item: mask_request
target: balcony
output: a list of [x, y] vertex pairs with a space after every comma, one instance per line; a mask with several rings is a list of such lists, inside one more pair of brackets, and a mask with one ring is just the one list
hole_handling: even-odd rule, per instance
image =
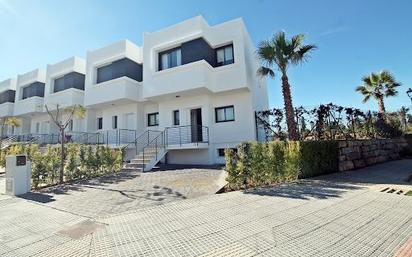
[[0, 117], [2, 117], [13, 116], [14, 104], [15, 103], [7, 102], [6, 103], [0, 104]]
[[14, 107], [14, 114], [15, 116], [39, 113], [43, 112], [44, 98], [38, 96], [35, 96], [21, 100], [15, 102]]
[[142, 101], [142, 82], [138, 82], [130, 78], [124, 76], [119, 78], [114, 79], [90, 86], [86, 88], [85, 95], [84, 103], [86, 107], [97, 107], [101, 105], [118, 104], [124, 104]]
[[44, 104], [48, 106], [51, 109], [58, 104], [64, 107], [72, 106], [77, 105], [83, 105], [84, 103], [84, 91], [79, 89], [74, 88], [71, 88], [61, 91], [49, 94], [45, 97]]
[[194, 62], [186, 64], [168, 69], [160, 71], [153, 72], [145, 77], [145, 84], [148, 84], [144, 88], [143, 94], [144, 98], [148, 99], [159, 96], [188, 92], [197, 93], [214, 92], [213, 93], [230, 90], [239, 89], [248, 89], [244, 67], [238, 63], [214, 68], [209, 63], [204, 60]]

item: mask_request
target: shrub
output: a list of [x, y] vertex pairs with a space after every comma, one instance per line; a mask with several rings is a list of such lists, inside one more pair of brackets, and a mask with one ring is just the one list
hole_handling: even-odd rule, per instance
[[[65, 151], [66, 155], [65, 157], [64, 180], [67, 181], [91, 177], [112, 172], [117, 172], [121, 170], [123, 163], [123, 158], [124, 152], [120, 149], [113, 149], [101, 146], [95, 147], [76, 144], [65, 144]], [[33, 187], [37, 188], [41, 186], [56, 184], [59, 175], [61, 152], [60, 146], [56, 146], [48, 145], [42, 154], [37, 144], [28, 145], [16, 144], [0, 152], [0, 166], [5, 167], [5, 156], [9, 155], [26, 154], [32, 163], [32, 175]]]
[[237, 148], [237, 152], [226, 148], [225, 152], [226, 168], [228, 174], [227, 180], [230, 189], [237, 189], [272, 184], [282, 182], [295, 180], [299, 177], [304, 178], [338, 171], [338, 141], [307, 141], [303, 142], [295, 141], [286, 142], [276, 141], [277, 142], [262, 143], [256, 142], [252, 143], [246, 142], [240, 144]]

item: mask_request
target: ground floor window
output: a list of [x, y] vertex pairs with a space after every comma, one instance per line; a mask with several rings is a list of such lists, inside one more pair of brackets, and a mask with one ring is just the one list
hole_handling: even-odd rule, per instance
[[157, 112], [155, 113], [150, 113], [147, 115], [148, 125], [149, 126], [158, 126], [159, 124], [159, 113]]
[[[221, 148], [217, 149], [218, 152], [218, 156], [220, 157], [224, 157], [225, 155], [225, 149], [227, 148]], [[237, 152], [237, 149], [235, 148], [230, 148], [234, 151]]]
[[234, 106], [233, 105], [229, 106], [219, 107], [215, 108], [215, 119], [216, 123], [223, 122], [233, 121], [235, 120], [234, 111]]
[[104, 118], [101, 117], [97, 118], [97, 126], [98, 130], [101, 130], [103, 127], [103, 119]]
[[173, 113], [173, 125], [178, 126], [176, 125], [180, 125], [180, 117], [179, 110], [174, 110]]

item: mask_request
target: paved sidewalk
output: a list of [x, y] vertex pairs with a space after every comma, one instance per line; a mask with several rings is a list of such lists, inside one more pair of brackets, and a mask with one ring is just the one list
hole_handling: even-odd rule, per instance
[[136, 172], [125, 172], [108, 176], [95, 178], [87, 181], [59, 186], [35, 192], [22, 196], [23, 198], [40, 203], [61, 210], [92, 218], [96, 218], [123, 212], [147, 207], [160, 205], [169, 202], [197, 197], [205, 195], [213, 195], [226, 184], [225, 179], [225, 172], [218, 169], [181, 169], [146, 173]]
[[[412, 160], [403, 160], [370, 167], [365, 169], [305, 180], [270, 188], [205, 196], [143, 207], [127, 209], [123, 212], [112, 212], [108, 215], [91, 218], [80, 216], [84, 213], [74, 206], [69, 210], [57, 209], [51, 205], [0, 195], [0, 256], [272, 256], [412, 256], [412, 197], [380, 192], [385, 187], [394, 187], [405, 190], [412, 189], [411, 185], [403, 180], [412, 173]], [[111, 199], [107, 199], [107, 204], [111, 204]]]

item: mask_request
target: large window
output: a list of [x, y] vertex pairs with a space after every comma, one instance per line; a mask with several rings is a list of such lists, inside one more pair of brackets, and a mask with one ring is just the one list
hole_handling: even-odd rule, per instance
[[230, 64], [234, 63], [233, 47], [232, 43], [231, 45], [229, 45], [216, 49], [216, 54], [217, 66], [221, 66]]
[[156, 113], [151, 113], [147, 115], [148, 122], [148, 126], [158, 126], [159, 124], [159, 114], [158, 112]]
[[140, 82], [143, 78], [142, 71], [142, 65], [135, 62], [127, 58], [122, 59], [118, 60], [104, 66], [97, 68], [97, 78], [96, 82], [99, 83], [122, 77], [128, 77], [135, 80]]
[[8, 102], [13, 103], [15, 100], [15, 91], [13, 90], [7, 90], [1, 93], [0, 94], [0, 104], [2, 104]]
[[54, 87], [53, 92], [57, 92], [72, 88], [78, 89], [80, 90], [84, 90], [85, 79], [85, 75], [80, 73], [74, 72], [72, 72], [54, 80]]
[[179, 110], [174, 110], [173, 113], [173, 125], [178, 126], [176, 125], [180, 125], [180, 117]]
[[160, 53], [159, 54], [159, 71], [182, 65], [182, 55], [181, 50], [180, 48], [176, 48], [171, 50], [170, 50]]
[[103, 119], [104, 118], [101, 117], [97, 118], [97, 126], [98, 130], [101, 130], [103, 127]]
[[45, 84], [40, 82], [35, 82], [23, 88], [22, 97], [22, 99], [24, 99], [36, 96], [43, 97], [44, 97], [44, 88]]
[[216, 123], [223, 122], [235, 121], [234, 111], [234, 107], [232, 104], [231, 106], [227, 106], [215, 108], [215, 117]]

